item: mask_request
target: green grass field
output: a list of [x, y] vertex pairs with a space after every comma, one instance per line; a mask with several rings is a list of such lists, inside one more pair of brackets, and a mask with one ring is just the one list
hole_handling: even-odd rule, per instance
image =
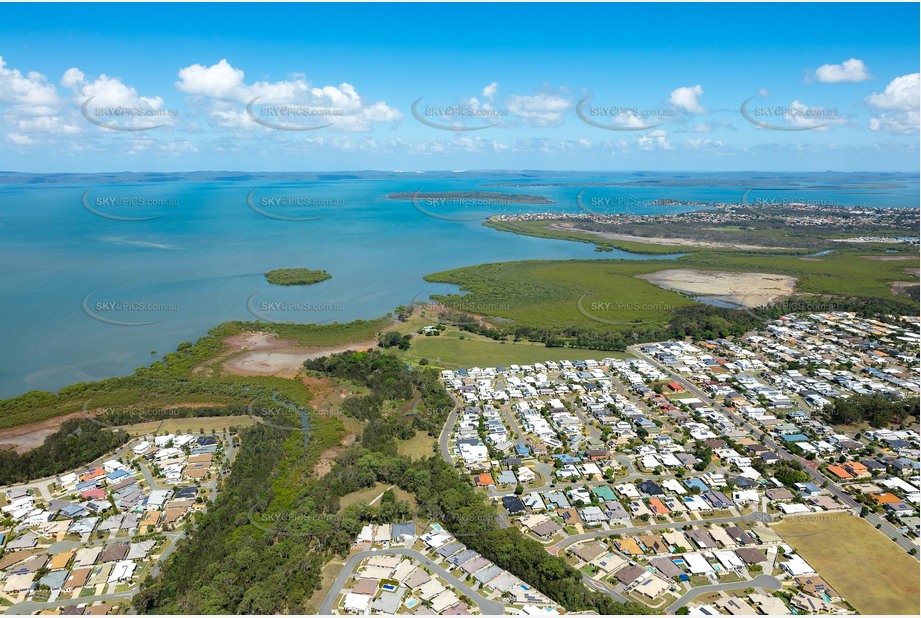
[[412, 438], [408, 440], [402, 440], [398, 442], [397, 449], [398, 454], [413, 460], [426, 458], [430, 456], [434, 453], [433, 449], [436, 444], [436, 439], [430, 436], [426, 432], [420, 431], [416, 431], [416, 435]]
[[864, 520], [851, 515], [829, 515], [820, 521], [791, 517], [774, 526], [775, 530], [849, 602], [860, 612], [866, 614], [902, 614], [917, 615], [921, 596], [918, 577], [919, 563]]
[[583, 360], [592, 359], [599, 360], [607, 357], [622, 358], [629, 356], [622, 353], [572, 348], [549, 348], [541, 344], [526, 342], [515, 343], [510, 340], [504, 343], [458, 331], [449, 330], [441, 335], [432, 337], [420, 336], [413, 338], [411, 348], [407, 351], [398, 353], [408, 361], [417, 362], [423, 358], [427, 359], [431, 366], [450, 369], [454, 368], [478, 366], [483, 367], [506, 366], [512, 364], [529, 364], [554, 360]]

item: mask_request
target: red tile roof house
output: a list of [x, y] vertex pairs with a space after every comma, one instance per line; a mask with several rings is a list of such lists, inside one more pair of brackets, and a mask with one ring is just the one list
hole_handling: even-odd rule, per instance
[[94, 489], [81, 492], [81, 496], [89, 500], [100, 500], [105, 499], [106, 493], [104, 489]]
[[476, 485], [481, 487], [484, 486], [492, 486], [496, 484], [491, 474], [487, 473], [483, 473], [478, 475], [474, 478]]
[[94, 480], [103, 476], [105, 476], [106, 473], [104, 469], [100, 467], [98, 467], [90, 470], [80, 477], [81, 481]]
[[842, 480], [846, 480], [854, 478], [849, 472], [842, 467], [837, 465], [830, 465], [827, 469], [830, 473]]
[[856, 478], [866, 478], [871, 476], [871, 474], [866, 466], [859, 462], [852, 461], [848, 462], [845, 462], [842, 467], [849, 472]]

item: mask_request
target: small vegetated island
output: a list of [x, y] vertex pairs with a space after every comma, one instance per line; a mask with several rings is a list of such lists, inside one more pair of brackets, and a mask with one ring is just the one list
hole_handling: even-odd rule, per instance
[[394, 200], [433, 200], [457, 202], [468, 202], [522, 204], [554, 204], [554, 201], [542, 196], [523, 194], [514, 194], [484, 191], [446, 191], [430, 192], [416, 191], [414, 192], [399, 192], [387, 194], [387, 199]]
[[278, 269], [266, 272], [264, 275], [267, 281], [272, 284], [288, 286], [297, 285], [308, 285], [318, 283], [327, 280], [333, 276], [324, 270], [315, 270], [303, 268], [288, 268], [286, 269]]

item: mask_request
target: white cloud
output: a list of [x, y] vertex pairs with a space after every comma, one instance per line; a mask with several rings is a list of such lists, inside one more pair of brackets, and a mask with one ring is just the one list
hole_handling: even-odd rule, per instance
[[482, 95], [485, 99], [489, 101], [493, 101], [498, 91], [499, 84], [494, 81], [482, 90]]
[[837, 110], [832, 108], [816, 107], [811, 107], [798, 100], [794, 100], [786, 110], [784, 114], [784, 118], [790, 126], [809, 128], [814, 128], [818, 130], [822, 130], [835, 125], [845, 124], [846, 120], [838, 115]]
[[41, 113], [56, 108], [60, 102], [55, 86], [48, 83], [47, 79], [41, 73], [33, 72], [24, 75], [17, 69], [8, 69], [2, 57], [0, 57], [0, 104], [15, 106], [23, 113]]
[[508, 102], [508, 110], [529, 125], [546, 127], [558, 125], [562, 120], [564, 114], [571, 104], [571, 97], [561, 89], [557, 91], [547, 89], [535, 95], [513, 95]]
[[873, 131], [880, 131], [894, 133], [912, 134], [916, 135], [921, 127], [921, 114], [917, 111], [909, 111], [892, 114], [883, 114], [871, 118], [869, 122], [869, 128]]
[[[211, 117], [217, 126], [244, 128], [255, 128], [257, 124], [248, 119], [242, 119], [223, 103], [247, 104], [258, 98], [258, 105], [275, 104], [285, 104], [334, 110], [336, 114], [317, 116], [318, 124], [330, 124], [332, 129], [347, 131], [369, 131], [375, 122], [393, 122], [401, 120], [403, 116], [401, 112], [382, 101], [367, 103], [362, 99], [353, 85], [345, 82], [335, 86], [314, 87], [300, 75], [288, 80], [273, 82], [262, 81], [247, 84], [243, 70], [233, 67], [225, 58], [215, 64], [210, 66], [196, 64], [180, 69], [176, 85], [179, 90], [212, 102]], [[295, 125], [301, 121], [277, 120], [278, 125]]]
[[668, 133], [664, 130], [660, 129], [656, 129], [637, 139], [637, 144], [640, 149], [645, 151], [660, 150], [672, 150], [673, 146], [668, 141]]
[[698, 103], [697, 97], [704, 95], [703, 87], [699, 84], [692, 87], [680, 87], [671, 92], [669, 100], [670, 103], [686, 112], [697, 114], [702, 113], [706, 110]]
[[867, 97], [867, 101], [871, 106], [881, 109], [909, 111], [919, 108], [919, 97], [921, 97], [921, 74], [915, 73], [895, 78], [887, 85], [883, 93], [875, 93]]
[[921, 74], [915, 73], [898, 77], [892, 80], [882, 93], [874, 93], [867, 97], [866, 101], [874, 108], [887, 111], [870, 119], [869, 128], [874, 131], [909, 134], [919, 132], [919, 99], [921, 99]]
[[814, 71], [814, 79], [821, 83], [858, 82], [866, 81], [872, 77], [861, 59], [851, 58], [840, 64], [826, 64], [819, 67]]
[[685, 146], [686, 144], [687, 149], [695, 151], [720, 151], [724, 150], [724, 143], [720, 140], [714, 140], [702, 138], [687, 138]]
[[693, 132], [700, 133], [710, 133], [713, 129], [713, 125], [708, 123], [697, 123], [693, 128]]
[[31, 145], [36, 143], [36, 140], [28, 135], [26, 135], [19, 133], [8, 133], [7, 139], [14, 144], [19, 145]]

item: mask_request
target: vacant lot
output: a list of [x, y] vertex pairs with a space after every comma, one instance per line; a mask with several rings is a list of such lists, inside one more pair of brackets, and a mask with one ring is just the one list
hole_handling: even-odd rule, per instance
[[[516, 343], [509, 341], [504, 343], [466, 333], [462, 335], [457, 331], [447, 331], [439, 336], [418, 336], [413, 338], [411, 348], [406, 354], [408, 360], [426, 359], [434, 366], [446, 368], [507, 366], [511, 364], [530, 364], [555, 360], [583, 360], [592, 359], [599, 360], [607, 357], [622, 358], [629, 356], [621, 353], [606, 351], [569, 348], [549, 348], [542, 344], [523, 342]], [[459, 336], [465, 337], [462, 341]]]
[[850, 515], [833, 515], [818, 521], [792, 517], [774, 526], [775, 530], [846, 599], [862, 614], [904, 614], [917, 615], [921, 594], [918, 577], [918, 561], [911, 557], [864, 520]]
[[426, 458], [433, 454], [433, 448], [437, 441], [425, 432], [417, 430], [415, 436], [408, 440], [400, 441], [397, 447], [398, 454], [413, 460]]
[[[389, 485], [381, 483], [376, 483], [373, 487], [348, 494], [344, 496], [340, 499], [340, 513], [350, 506], [361, 501], [378, 506], [383, 493], [389, 489]], [[416, 504], [411, 494], [397, 487], [391, 488], [399, 501], [408, 501], [413, 509]]]
[[180, 418], [161, 421], [152, 421], [117, 427], [133, 436], [145, 435], [156, 432], [167, 433], [178, 433], [197, 432], [202, 429], [207, 433], [213, 431], [224, 431], [231, 427], [245, 428], [256, 423], [255, 419], [248, 415], [234, 415], [230, 416]]

